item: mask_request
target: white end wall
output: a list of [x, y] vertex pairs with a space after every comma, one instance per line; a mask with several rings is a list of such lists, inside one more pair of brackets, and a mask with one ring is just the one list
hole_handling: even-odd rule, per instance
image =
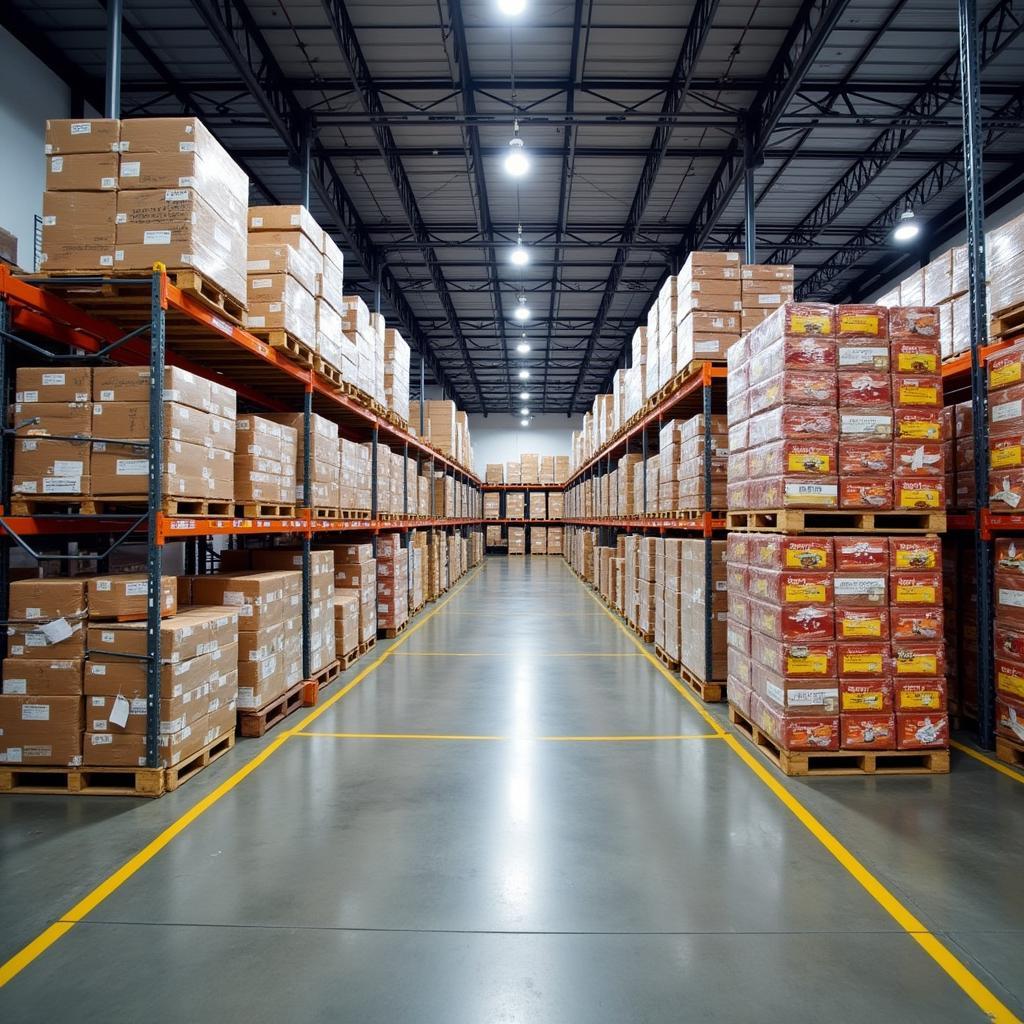
[[0, 150], [0, 225], [15, 234], [18, 240], [18, 263], [27, 270], [34, 270], [34, 216], [41, 215], [45, 176], [44, 143], [44, 121], [49, 118], [69, 116], [70, 92], [66, 84], [54, 74], [5, 30], [0, 28], [0, 136], [3, 140]]
[[485, 416], [470, 414], [469, 426], [473, 447], [476, 473], [482, 480], [487, 463], [504, 463], [518, 460], [524, 452], [542, 455], [571, 455], [571, 432], [578, 424], [579, 416], [572, 419], [556, 415], [540, 415], [533, 417], [529, 428], [520, 427], [520, 417], [509, 415], [495, 415]]

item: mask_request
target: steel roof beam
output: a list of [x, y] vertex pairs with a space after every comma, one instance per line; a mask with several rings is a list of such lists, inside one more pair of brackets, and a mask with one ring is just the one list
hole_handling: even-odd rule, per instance
[[[787, 263], [800, 252], [802, 239], [833, 223], [838, 216], [881, 175], [899, 153], [903, 152], [918, 134], [918, 128], [894, 126], [881, 133], [870, 145], [872, 155], [860, 157], [827, 192], [765, 261], [769, 263]], [[936, 116], [944, 109], [958, 100], [960, 93], [960, 73], [959, 50], [955, 50], [940, 68], [901, 110], [901, 115], [916, 120]], [[982, 69], [1003, 53], [1024, 30], [1024, 0], [1000, 0], [981, 22], [979, 59]], [[1006, 116], [1005, 109], [996, 116]]]
[[[358, 40], [344, 0], [322, 0], [322, 7], [360, 102], [367, 116], [376, 118], [384, 113], [383, 99], [374, 81]], [[428, 241], [429, 234], [420, 212], [413, 188], [400, 157], [397, 143], [389, 127], [385, 124], [374, 122], [374, 132], [379, 149], [411, 230], [417, 240]], [[424, 248], [424, 257], [448, 320], [449, 327], [456, 339], [463, 345], [459, 316], [449, 293], [443, 269], [432, 249]], [[470, 363], [469, 370], [481, 402], [485, 405]], [[469, 360], [468, 348], [465, 356]]]
[[[299, 162], [307, 115], [288, 88], [282, 71], [242, 0], [192, 0], [192, 4], [240, 77], [243, 88], [248, 91], [263, 112], [264, 128], [268, 124], [288, 147], [289, 157]], [[426, 358], [439, 383], [447, 383], [443, 369], [432, 352], [429, 341], [387, 266], [383, 255], [370, 238], [331, 160], [317, 140], [313, 145], [310, 171], [314, 190], [350, 250], [370, 281], [380, 280], [382, 295], [388, 299], [411, 345]]]
[[[582, 385], [592, 352], [616, 295], [623, 268], [628, 259], [630, 247], [641, 223], [672, 134], [672, 126], [667, 123], [658, 126], [654, 134], [621, 235], [621, 245], [616, 253], [603, 296], [594, 320], [577, 383], [577, 392]], [[662, 106], [662, 114], [668, 117], [677, 115], [684, 105], [697, 64], [718, 8], [719, 0], [696, 0]], [[577, 396], [575, 392], [571, 404], [575, 406]]]

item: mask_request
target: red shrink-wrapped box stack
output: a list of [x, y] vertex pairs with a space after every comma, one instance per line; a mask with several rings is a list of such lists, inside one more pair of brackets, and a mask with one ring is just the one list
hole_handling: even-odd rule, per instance
[[893, 307], [787, 302], [728, 350], [729, 481], [727, 498], [729, 510], [804, 509], [883, 511], [943, 511], [946, 507], [947, 440], [952, 436], [948, 414], [943, 428], [939, 317], [931, 307]]
[[995, 600], [994, 643], [997, 749], [1008, 742], [1018, 749], [1024, 749], [1024, 542], [1020, 538], [1004, 537], [995, 539], [994, 559], [995, 569]]
[[777, 534], [730, 533], [727, 545], [728, 601], [728, 693], [731, 704], [786, 751], [924, 750], [948, 747], [948, 728], [941, 547], [938, 538], [926, 536], [899, 537], [869, 534], [831, 537]]

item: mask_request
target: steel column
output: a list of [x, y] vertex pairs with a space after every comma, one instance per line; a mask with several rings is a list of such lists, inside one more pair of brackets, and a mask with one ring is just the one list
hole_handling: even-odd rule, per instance
[[[11, 308], [5, 298], [0, 297], [0, 408], [9, 409], [9, 390], [7, 357], [9, 342], [8, 334], [12, 326]], [[10, 540], [5, 528], [0, 539], [0, 622], [7, 622], [9, 614], [10, 549]], [[12, 478], [9, 471], [12, 444], [3, 443], [0, 447], [0, 504], [6, 514], [10, 507], [10, 484]], [[0, 655], [7, 656], [7, 630], [3, 628], [0, 632]]]
[[749, 116], [744, 116], [743, 123], [744, 165], [744, 223], [745, 263], [754, 265], [757, 261], [756, 226], [755, 167], [755, 151], [754, 128]]
[[301, 204], [308, 210], [310, 206], [311, 186], [311, 170], [312, 156], [313, 126], [311, 118], [307, 117], [303, 123], [301, 161]]
[[376, 519], [378, 511], [378, 451], [379, 429], [375, 423], [372, 433], [371, 460], [371, 519]]
[[152, 274], [150, 319], [149, 440], [147, 570], [148, 574], [147, 599], [147, 728], [146, 735], [147, 767], [160, 767], [158, 743], [160, 716], [161, 670], [161, 593], [163, 548], [158, 536], [158, 520], [162, 507], [162, 441], [164, 430], [164, 409], [163, 400], [166, 335], [166, 314], [163, 304], [162, 288], [163, 278], [160, 272]]
[[105, 117], [115, 119], [120, 117], [121, 72], [122, 64], [122, 42], [123, 0], [107, 0], [107, 40], [105, 95], [105, 103], [104, 107]]
[[992, 654], [992, 542], [982, 538], [983, 517], [988, 504], [988, 454], [986, 380], [979, 349], [988, 336], [982, 135], [979, 82], [978, 21], [976, 0], [958, 0], [960, 50], [959, 55], [964, 132], [963, 137], [970, 319], [972, 402], [974, 425], [976, 504], [976, 555], [978, 627], [978, 742], [984, 748], [994, 747], [994, 686]]
[[704, 636], [704, 678], [707, 683], [713, 681], [713, 623], [714, 617], [713, 542], [709, 525], [709, 518], [712, 507], [712, 388], [710, 380], [705, 378], [702, 394], [703, 401], [704, 451], [703, 467], [704, 485], [704, 577], [705, 599]]
[[[309, 679], [311, 675], [311, 613], [312, 595], [311, 534], [308, 530], [303, 533], [302, 542], [302, 665], [303, 679]], [[302, 508], [312, 512], [311, 490], [312, 386], [307, 384], [304, 395], [303, 426], [303, 485]]]

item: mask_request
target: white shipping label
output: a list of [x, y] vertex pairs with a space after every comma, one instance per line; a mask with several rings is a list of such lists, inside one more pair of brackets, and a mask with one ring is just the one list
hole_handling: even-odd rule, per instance
[[255, 228], [259, 228], [263, 227], [264, 221], [262, 217], [255, 216], [251, 218], [251, 226]]
[[35, 619], [42, 618], [42, 613], [40, 608], [31, 607], [26, 609], [26, 618], [31, 619]]
[[254, 272], [269, 271], [270, 267], [270, 259], [264, 260], [251, 260], [247, 261], [247, 271], [251, 273]]
[[56, 644], [72, 636], [73, 631], [70, 625], [64, 616], [41, 625], [38, 630], [46, 639], [49, 644]]
[[105, 630], [100, 633], [102, 643], [110, 644], [115, 642], [116, 635], [114, 631], [109, 630]]
[[26, 704], [22, 706], [22, 712], [21, 716], [23, 721], [49, 721], [50, 717], [50, 709], [48, 705], [44, 704]]
[[992, 406], [991, 417], [993, 422], [1000, 422], [1011, 419], [1022, 417], [1022, 400], [1017, 400], [994, 405]]
[[852, 595], [879, 594], [885, 591], [885, 578], [848, 578], [836, 576], [834, 582], [834, 591], [836, 595]]
[[117, 179], [113, 177], [107, 177], [105, 176], [100, 178], [100, 186], [102, 190], [111, 189], [115, 189], [117, 185]]
[[3, 682], [3, 693], [14, 695], [25, 695], [27, 691], [27, 680], [21, 679], [8, 679]]
[[78, 494], [81, 490], [81, 477], [49, 477], [44, 479], [43, 484], [43, 494]]
[[785, 705], [785, 693], [783, 689], [775, 684], [768, 682], [766, 685], [766, 692], [768, 697], [776, 703], [781, 705]]
[[141, 165], [139, 161], [129, 161], [121, 160], [120, 173], [122, 177], [139, 177]]
[[51, 215], [47, 215], [43, 217], [43, 226], [54, 226], [57, 224], [57, 220], [56, 216]]
[[771, 294], [758, 294], [758, 301], [759, 305], [777, 306], [782, 304], [782, 297], [780, 293], [775, 293]]
[[147, 581], [131, 581], [126, 583], [125, 588], [125, 595], [129, 597], [136, 596], [146, 596], [148, 589], [148, 585]]
[[165, 191], [165, 201], [170, 202], [175, 202], [188, 201], [191, 193], [188, 189], [169, 189]]
[[59, 476], [73, 477], [83, 475], [84, 469], [84, 463], [80, 461], [57, 460], [53, 464], [54, 473]]
[[788, 692], [786, 704], [794, 707], [823, 705], [827, 707], [838, 702], [838, 689], [795, 689]]
[[195, 152], [196, 144], [192, 141], [181, 141], [179, 144], [179, 152], [186, 153]]
[[147, 700], [144, 698], [132, 698], [130, 702], [130, 713], [133, 715], [139, 715], [146, 714], [147, 710]]
[[39, 393], [35, 390], [28, 390], [19, 393], [16, 397], [18, 402], [31, 403], [39, 402]]
[[127, 724], [130, 710], [130, 705], [128, 700], [123, 695], [118, 694], [115, 699], [109, 715], [109, 721], [114, 725], [122, 728]]
[[90, 700], [90, 705], [93, 707], [97, 707], [101, 708], [105, 706], [105, 697], [101, 696], [93, 696]]
[[1011, 590], [1000, 588], [998, 594], [1000, 604], [1016, 607], [1024, 607], [1024, 591]]
[[299, 214], [292, 214], [289, 219], [292, 226], [298, 227], [300, 224], [301, 218]]
[[167, 245], [171, 244], [172, 238], [172, 232], [168, 230], [152, 230], [144, 232], [144, 245]]
[[108, 255], [104, 255], [100, 257], [99, 262], [101, 266], [108, 267], [112, 267], [114, 262], [113, 257]]
[[51, 173], [61, 173], [63, 169], [63, 157], [60, 156], [56, 156], [51, 159], [50, 163]]
[[148, 474], [149, 468], [149, 459], [118, 459], [116, 465], [116, 475], [122, 476], [126, 476], [130, 475], [135, 476]]
[[127, 224], [127, 215], [123, 213], [117, 213], [115, 216], [115, 224]]
[[881, 361], [888, 362], [889, 352], [887, 348], [869, 347], [852, 347], [840, 349], [839, 354], [839, 366], [851, 366], [882, 365]]
[[113, 742], [113, 735], [108, 733], [90, 733], [90, 739], [91, 745], [97, 746], [100, 745], [111, 745]]
[[262, 316], [257, 316], [249, 315], [247, 318], [247, 323], [250, 328], [264, 328], [266, 325], [266, 318]]
[[63, 373], [44, 373], [42, 376], [42, 386], [63, 386], [66, 382], [66, 375]]
[[83, 121], [81, 122], [73, 122], [69, 125], [70, 135], [82, 135], [91, 134], [91, 122], [87, 121]]
[[838, 489], [837, 485], [806, 482], [787, 481], [785, 488], [785, 494], [789, 497], [837, 497]]
[[272, 287], [273, 282], [272, 278], [252, 278], [249, 282], [249, 287], [254, 290], [265, 289]]
[[717, 352], [720, 347], [720, 340], [715, 340], [711, 341], [696, 341], [693, 346], [694, 352], [706, 353]]
[[111, 591], [112, 587], [111, 581], [107, 579], [101, 579], [96, 581], [96, 590], [102, 592], [107, 592]]
[[874, 434], [879, 435], [891, 433], [891, 417], [884, 415], [850, 414], [842, 414], [841, 419], [841, 434]]
[[[22, 763], [22, 748], [18, 747], [12, 747], [7, 749], [4, 756], [0, 757], [0, 761], [5, 761], [8, 763]], [[0, 755], [5, 752], [0, 751]]]

